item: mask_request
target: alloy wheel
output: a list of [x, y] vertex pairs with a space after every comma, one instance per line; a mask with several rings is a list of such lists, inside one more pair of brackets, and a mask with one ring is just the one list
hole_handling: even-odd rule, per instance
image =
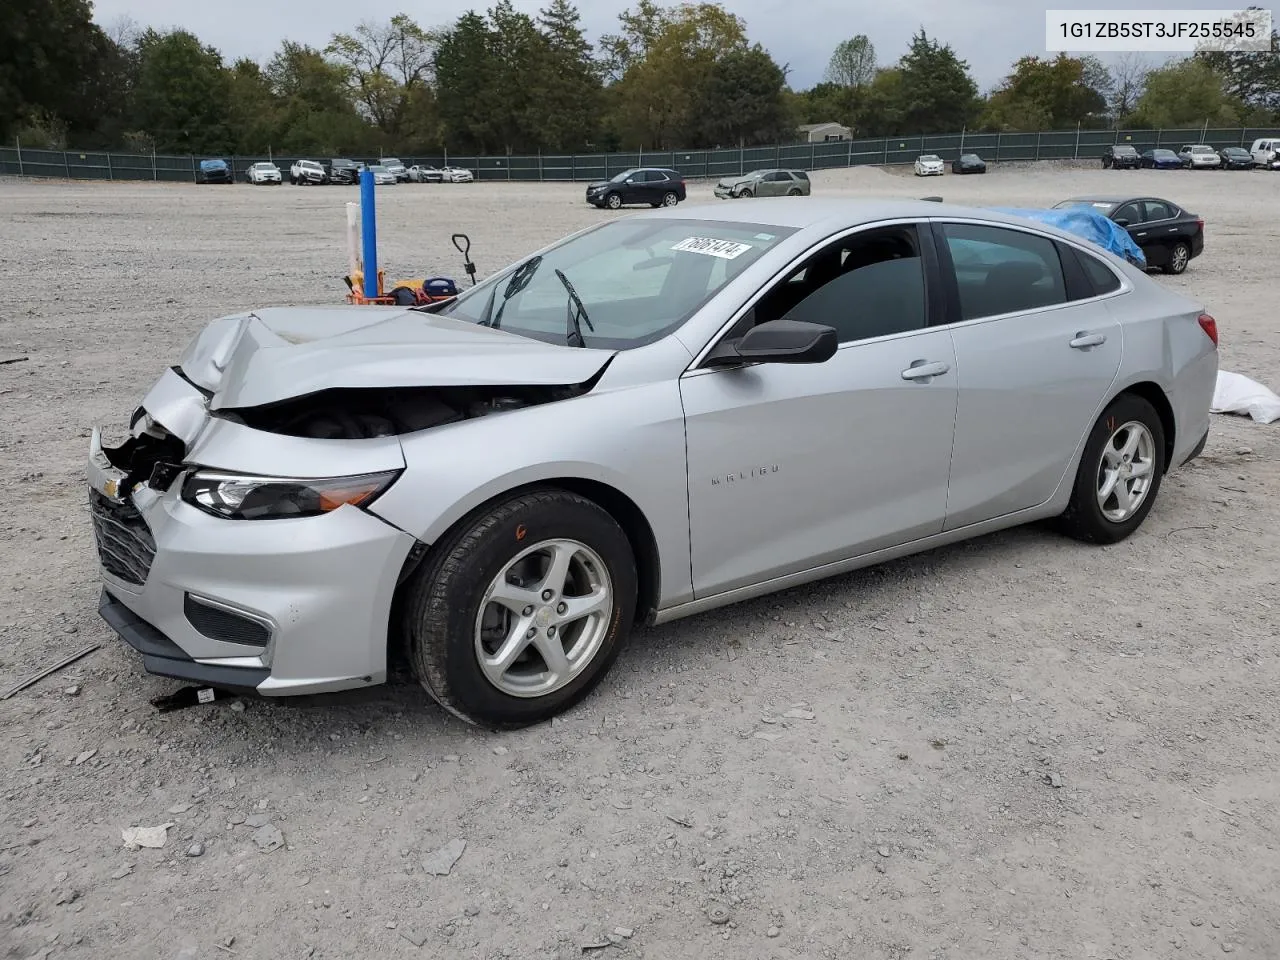
[[1127, 422], [1114, 431], [1104, 446], [1098, 472], [1096, 495], [1099, 508], [1105, 518], [1114, 523], [1123, 523], [1141, 507], [1151, 489], [1155, 466], [1155, 444], [1150, 430], [1141, 422], [1134, 420]]
[[485, 591], [475, 623], [475, 652], [483, 674], [495, 688], [511, 696], [526, 698], [545, 696], [569, 684], [585, 670], [601, 648], [609, 630], [614, 604], [614, 592], [608, 569], [599, 554], [579, 541], [561, 539], [542, 541], [522, 551], [504, 566]]

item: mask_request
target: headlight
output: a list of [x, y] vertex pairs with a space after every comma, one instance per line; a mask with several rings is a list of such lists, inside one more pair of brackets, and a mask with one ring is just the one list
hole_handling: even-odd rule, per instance
[[292, 518], [315, 516], [331, 512], [345, 505], [367, 506], [388, 488], [401, 471], [392, 471], [348, 477], [313, 479], [238, 475], [215, 471], [196, 471], [183, 484], [182, 497], [184, 501], [209, 514], [227, 519], [250, 520]]

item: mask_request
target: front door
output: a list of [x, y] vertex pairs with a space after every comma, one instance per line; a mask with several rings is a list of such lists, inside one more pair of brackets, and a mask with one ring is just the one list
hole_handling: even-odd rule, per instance
[[836, 327], [842, 346], [826, 363], [808, 365], [758, 364], [732, 368], [691, 370], [680, 382], [686, 419], [692, 564], [695, 596], [701, 598], [936, 534], [942, 530], [956, 406], [956, 364], [949, 331], [927, 327], [926, 273], [918, 228], [907, 225], [860, 231], [828, 245], [769, 289], [733, 332], [782, 316]]
[[958, 370], [958, 403], [946, 525], [948, 530], [1009, 514], [1044, 503], [1055, 492], [1082, 437], [1094, 422], [1118, 370], [1123, 348], [1120, 326], [1104, 300], [1069, 301], [1065, 274], [1056, 245], [1043, 236], [1001, 227], [943, 223], [939, 237], [945, 271], [948, 258], [956, 280], [961, 315], [952, 330]]

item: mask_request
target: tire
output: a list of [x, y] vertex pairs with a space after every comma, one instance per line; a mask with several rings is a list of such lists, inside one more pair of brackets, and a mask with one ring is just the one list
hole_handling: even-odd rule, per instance
[[[520, 494], [463, 520], [407, 584], [404, 627], [410, 663], [419, 682], [438, 703], [463, 720], [495, 728], [516, 728], [543, 722], [582, 700], [600, 682], [624, 645], [634, 618], [637, 595], [636, 565], [627, 535], [607, 512], [590, 500], [563, 490], [541, 489]], [[563, 639], [555, 632], [557, 611], [564, 604], [544, 605], [536, 593], [525, 610], [536, 607], [532, 616], [486, 598], [524, 553], [545, 560], [541, 546], [550, 542], [564, 543], [573, 556], [570, 569], [577, 580], [567, 598], [583, 596], [583, 584], [592, 581], [608, 600], [603, 610], [564, 625], [575, 633], [567, 653], [586, 643], [580, 663], [564, 660], [565, 677], [556, 681], [539, 648], [564, 650]], [[481, 651], [493, 656], [503, 644], [514, 642], [522, 652], [505, 670], [481, 665]], [[529, 568], [531, 585], [536, 585], [544, 570]], [[520, 633], [520, 620], [529, 624], [537, 639]]]
[[668, 191], [663, 196], [662, 201], [662, 205], [668, 207], [674, 207], [680, 202], [679, 197], [674, 191]]
[[745, 188], [739, 192], [738, 197], [741, 198], [749, 199], [754, 197], [754, 193], [750, 188]]
[[1107, 169], [1111, 167], [1111, 163], [1105, 158], [1101, 160], [1103, 169]]
[[622, 207], [622, 199], [618, 193], [609, 193], [605, 199], [605, 205], [610, 209], [616, 210]]
[[1176, 275], [1182, 274], [1187, 268], [1190, 258], [1190, 246], [1184, 241], [1178, 241], [1170, 250], [1168, 259], [1161, 269], [1165, 274]]
[[800, 189], [793, 187], [788, 190], [787, 196], [792, 197], [797, 197], [802, 196]]
[[[1152, 508], [1159, 491], [1165, 468], [1165, 440], [1163, 424], [1157, 412], [1147, 400], [1132, 394], [1120, 394], [1103, 412], [1094, 425], [1086, 443], [1068, 507], [1060, 519], [1060, 525], [1066, 534], [1085, 543], [1112, 544], [1127, 538], [1141, 525]], [[1146, 464], [1148, 482], [1139, 502], [1127, 515], [1119, 516], [1120, 502], [1110, 493], [1105, 503], [1112, 505], [1106, 511], [1100, 502], [1101, 486], [1112, 479], [1105, 474], [1109, 460], [1120, 466], [1137, 463]], [[1114, 460], [1124, 448], [1124, 441], [1138, 435], [1145, 430], [1145, 440], [1139, 439], [1138, 452], [1128, 460]], [[1125, 489], [1135, 493], [1141, 476], [1123, 482]]]

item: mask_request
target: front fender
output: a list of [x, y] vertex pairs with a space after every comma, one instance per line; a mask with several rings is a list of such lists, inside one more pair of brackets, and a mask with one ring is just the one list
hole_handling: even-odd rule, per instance
[[426, 543], [433, 544], [469, 512], [511, 490], [532, 484], [567, 479], [592, 481], [612, 488], [635, 503], [652, 528], [660, 563], [659, 606], [683, 602], [693, 596], [689, 547], [688, 499], [683, 412], [676, 380], [594, 392], [572, 399], [498, 413], [401, 436], [406, 469], [402, 477], [370, 507], [371, 511]]

